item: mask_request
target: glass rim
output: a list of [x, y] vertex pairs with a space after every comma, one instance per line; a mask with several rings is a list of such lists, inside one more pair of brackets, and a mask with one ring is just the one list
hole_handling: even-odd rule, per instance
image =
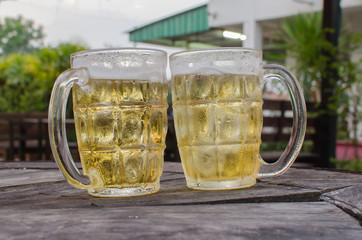
[[249, 48], [239, 47], [219, 47], [217, 48], [211, 48], [199, 49], [185, 50], [177, 52], [174, 53], [169, 56], [170, 60], [174, 58], [179, 56], [193, 54], [202, 53], [206, 53], [227, 52], [236, 52], [234, 53], [243, 52], [252, 52], [262, 54], [262, 50], [258, 49]]
[[142, 52], [154, 53], [167, 56], [167, 52], [159, 49], [145, 48], [101, 48], [99, 49], [93, 49], [87, 50], [71, 53], [70, 58], [73, 59], [77, 57], [92, 55], [99, 55], [113, 53], [133, 53], [131, 52], [137, 53]]

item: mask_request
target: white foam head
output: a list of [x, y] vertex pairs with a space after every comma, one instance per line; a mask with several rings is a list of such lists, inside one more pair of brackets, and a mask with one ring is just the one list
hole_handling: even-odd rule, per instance
[[243, 48], [216, 48], [214, 49], [210, 49], [186, 51], [175, 53], [170, 56], [170, 66], [172, 75], [183, 74], [202, 74], [206, 75], [217, 74], [237, 74], [260, 75], [262, 70], [262, 52], [258, 50]]
[[150, 49], [128, 48], [112, 49], [94, 50], [78, 52], [71, 55], [71, 64], [72, 68], [77, 68], [84, 67], [88, 69], [91, 78], [96, 79], [121, 79], [144, 80], [148, 80], [152, 82], [166, 82], [167, 53], [163, 51]]

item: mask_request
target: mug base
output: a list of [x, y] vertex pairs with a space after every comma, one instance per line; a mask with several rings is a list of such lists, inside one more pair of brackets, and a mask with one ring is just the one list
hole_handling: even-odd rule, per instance
[[196, 181], [191, 179], [187, 179], [187, 186], [192, 189], [201, 190], [225, 190], [238, 189], [251, 187], [256, 184], [256, 179], [253, 177], [246, 177], [241, 179], [226, 181], [206, 181], [204, 180], [200, 181]]
[[138, 196], [150, 194], [158, 192], [160, 188], [160, 184], [156, 184], [151, 184], [143, 186], [136, 187], [132, 187], [118, 188], [114, 187], [104, 188], [100, 190], [94, 189], [89, 189], [88, 192], [91, 195], [97, 197], [125, 197]]

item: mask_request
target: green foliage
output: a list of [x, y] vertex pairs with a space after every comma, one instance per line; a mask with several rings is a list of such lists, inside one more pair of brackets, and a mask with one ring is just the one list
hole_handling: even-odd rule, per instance
[[48, 105], [53, 84], [59, 74], [70, 67], [70, 53], [80, 51], [85, 49], [85, 47], [72, 44], [62, 44], [55, 48], [43, 48], [31, 54], [29, 53], [13, 53], [0, 58], [0, 112], [36, 112], [47, 111]]
[[295, 65], [290, 67], [295, 72], [305, 91], [304, 94], [308, 101], [311, 97], [312, 92], [319, 88], [320, 68], [320, 63], [324, 62], [320, 53], [322, 46], [324, 43], [322, 36], [321, 24], [322, 20], [322, 14], [300, 14], [294, 17], [287, 18], [283, 21], [280, 29], [276, 36], [278, 40], [276, 44], [273, 45], [273, 48], [285, 50], [280, 53], [268, 57], [272, 60], [281, 61], [279, 60], [288, 58], [295, 60]]
[[321, 94], [321, 82], [323, 77], [325, 78], [329, 73], [325, 71], [326, 67], [330, 60], [325, 54], [320, 53], [327, 52], [332, 56], [336, 57], [333, 67], [338, 71], [339, 79], [334, 83], [336, 92], [334, 92], [329, 100], [329, 110], [336, 114], [339, 107], [344, 99], [344, 95], [347, 89], [351, 88], [352, 84], [357, 81], [358, 71], [358, 63], [350, 62], [350, 55], [362, 42], [362, 34], [355, 34], [343, 29], [340, 34], [338, 49], [325, 39], [325, 34], [333, 30], [322, 30], [322, 13], [313, 13], [311, 14], [299, 14], [293, 17], [285, 19], [282, 24], [275, 43], [268, 48], [282, 49], [281, 53], [277, 54], [266, 54], [270, 60], [280, 61], [280, 59], [294, 59], [294, 65], [290, 67], [295, 73], [303, 88], [306, 99], [310, 100], [316, 96], [317, 100]]
[[[42, 95], [43, 88], [38, 86], [42, 84], [41, 76], [39, 76], [39, 69], [41, 68], [41, 64], [39, 60], [36, 56], [29, 54], [19, 54], [15, 53], [9, 55], [1, 61], [0, 68], [0, 82], [1, 86], [0, 93], [0, 108], [2, 111], [10, 109], [14, 109], [20, 111], [24, 111], [27, 107], [31, 111], [38, 109], [44, 108], [42, 101], [33, 101]], [[25, 99], [30, 100], [25, 102]]]
[[[288, 142], [284, 141], [286, 142], [262, 142], [260, 149], [261, 152], [273, 151], [278, 152], [284, 151], [288, 143]], [[302, 152], [308, 152], [306, 153], [312, 152], [313, 145], [313, 141], [307, 140], [305, 141], [304, 142], [301, 151]]]
[[[362, 83], [361, 60], [358, 62], [352, 62], [351, 57], [352, 53], [362, 46], [362, 34], [353, 33], [344, 28], [340, 32], [338, 42], [338, 47], [333, 46], [330, 42], [326, 40], [325, 36], [333, 31], [329, 29], [322, 30], [322, 13], [313, 13], [311, 14], [300, 14], [284, 20], [278, 33], [276, 43], [270, 46], [269, 49], [280, 49], [281, 51], [271, 54], [266, 54], [267, 58], [278, 62], [282, 59], [294, 60], [292, 66], [289, 66], [294, 72], [301, 83], [306, 100], [312, 100], [317, 102], [317, 114], [322, 114], [338, 116], [337, 133], [337, 139], [355, 138], [350, 142], [357, 144], [357, 124], [361, 121], [362, 115], [359, 107], [362, 103], [362, 98], [361, 91]], [[329, 95], [327, 107], [320, 108], [318, 102], [321, 102], [321, 87], [322, 79], [329, 81], [333, 89], [323, 89], [323, 91], [329, 91]], [[347, 125], [347, 118], [352, 119], [352, 124]], [[333, 74], [339, 75], [337, 79]], [[326, 67], [331, 64], [331, 68]]]
[[43, 49], [42, 40], [44, 36], [41, 25], [37, 28], [31, 20], [25, 20], [20, 16], [17, 18], [5, 18], [3, 22], [0, 22], [0, 112], [32, 112], [47, 111], [48, 105], [53, 84], [55, 80], [62, 72], [70, 67], [70, 54], [74, 52], [85, 50], [86, 47], [81, 44], [73, 44], [69, 43], [61, 44], [55, 48], [47, 47]]
[[32, 51], [36, 48], [42, 46], [42, 40], [44, 36], [42, 31], [42, 27], [35, 27], [32, 20], [25, 20], [20, 16], [17, 18], [5, 18], [3, 22], [0, 22], [0, 54], [7, 54], [16, 52], [19, 53], [27, 53]]
[[332, 159], [331, 161], [336, 167], [336, 169], [348, 170], [353, 171], [362, 171], [362, 162], [361, 162], [357, 159], [346, 160], [336, 159]]

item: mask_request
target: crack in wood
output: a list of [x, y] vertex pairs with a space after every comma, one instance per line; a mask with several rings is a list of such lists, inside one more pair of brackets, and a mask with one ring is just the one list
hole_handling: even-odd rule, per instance
[[296, 187], [309, 190], [315, 190], [320, 191], [320, 193], [321, 195], [325, 193], [334, 191], [350, 187], [355, 185], [350, 185], [346, 186], [338, 187], [327, 188], [322, 190], [320, 188], [311, 186], [307, 186], [302, 184], [299, 184], [285, 183], [277, 182], [265, 181], [257, 179], [258, 182], [271, 185], [281, 186], [292, 187]]
[[46, 186], [58, 183], [65, 182], [67, 181], [65, 180], [59, 180], [57, 181], [43, 182], [27, 184], [23, 184], [14, 186], [10, 186], [0, 187], [0, 192], [8, 192], [12, 191], [23, 190], [25, 189], [39, 187]]
[[325, 196], [321, 196], [321, 199], [337, 207], [345, 212], [358, 221], [361, 226], [362, 226], [362, 212], [354, 207], [354, 206], [346, 202], [336, 200], [331, 197]]
[[312, 192], [308, 193], [292, 194], [286, 195], [272, 196], [264, 197], [266, 196], [250, 198], [234, 199], [227, 199], [212, 201], [205, 201], [196, 203], [194, 202], [177, 203], [163, 204], [158, 205], [156, 204], [153, 206], [165, 206], [188, 205], [214, 205], [221, 204], [252, 203], [278, 203], [285, 202], [283, 203], [292, 202], [319, 202], [321, 201], [320, 197], [320, 193], [316, 192]]
[[321, 199], [339, 208], [352, 217], [358, 221], [361, 226], [362, 226], [362, 204], [361, 200], [362, 194], [362, 185], [356, 185], [347, 187], [337, 189], [334, 191], [327, 192], [322, 195]]

